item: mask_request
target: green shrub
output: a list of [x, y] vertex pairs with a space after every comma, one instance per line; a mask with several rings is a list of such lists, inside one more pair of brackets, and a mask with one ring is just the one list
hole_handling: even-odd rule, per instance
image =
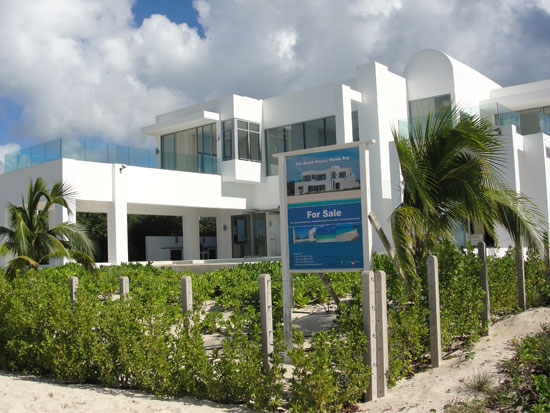
[[321, 411], [340, 411], [344, 406], [355, 403], [369, 386], [370, 369], [363, 363], [363, 352], [367, 344], [364, 334], [340, 334], [335, 330], [313, 334], [309, 351], [306, 351], [304, 336], [299, 330], [294, 331], [294, 342], [297, 347], [290, 352], [294, 369], [293, 376], [290, 381], [291, 385], [290, 407], [292, 411], [300, 412]]

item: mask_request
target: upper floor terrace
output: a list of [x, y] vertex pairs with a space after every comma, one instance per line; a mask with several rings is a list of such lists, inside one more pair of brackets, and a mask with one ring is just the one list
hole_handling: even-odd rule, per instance
[[162, 153], [159, 149], [141, 148], [107, 143], [92, 139], [65, 139], [61, 138], [29, 147], [5, 155], [4, 164], [4, 172], [9, 172], [63, 158], [93, 162], [106, 163], [115, 163], [141, 167], [213, 174], [220, 174], [218, 156], [204, 153], [186, 154], [172, 152], [163, 148]]

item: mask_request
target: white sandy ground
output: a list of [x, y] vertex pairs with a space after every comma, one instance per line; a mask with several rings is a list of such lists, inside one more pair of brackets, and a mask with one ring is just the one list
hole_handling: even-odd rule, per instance
[[469, 351], [470, 357], [463, 351], [456, 357], [443, 360], [441, 367], [427, 370], [417, 374], [411, 379], [402, 381], [388, 391], [387, 397], [359, 405], [362, 411], [375, 412], [423, 412], [428, 413], [432, 408], [439, 412], [444, 411], [444, 406], [450, 402], [458, 400], [465, 401], [476, 397], [467, 385], [473, 376], [486, 373], [492, 377], [493, 384], [497, 384], [504, 377], [498, 372], [502, 360], [510, 359], [514, 352], [511, 340], [535, 334], [543, 330], [540, 325], [550, 323], [550, 308], [538, 308], [526, 311], [516, 315], [503, 318], [490, 326], [488, 337], [481, 338]]
[[[464, 352], [455, 357], [444, 360], [440, 368], [427, 370], [399, 383], [389, 391], [385, 398], [359, 405], [362, 411], [377, 412], [429, 412], [431, 408], [442, 413], [444, 405], [453, 400], [464, 400], [475, 396], [468, 391], [466, 384], [473, 375], [485, 372], [493, 375], [495, 384], [501, 378], [498, 373], [500, 360], [512, 358], [513, 352], [510, 340], [539, 332], [543, 323], [550, 323], [550, 308], [538, 308], [499, 320], [491, 326], [489, 336], [481, 339], [470, 351], [474, 358], [468, 358]], [[40, 378], [0, 371], [0, 412], [172, 412], [177, 413], [198, 412], [247, 412], [246, 407], [221, 405], [210, 402], [188, 398], [173, 400], [162, 400], [137, 392], [102, 388], [90, 385], [63, 385]]]

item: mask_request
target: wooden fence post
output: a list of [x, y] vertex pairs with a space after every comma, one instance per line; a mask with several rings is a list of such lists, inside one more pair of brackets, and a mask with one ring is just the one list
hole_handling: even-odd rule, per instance
[[76, 302], [77, 300], [76, 294], [78, 287], [79, 281], [78, 277], [73, 276], [73, 277], [70, 278], [70, 293], [71, 301]]
[[128, 295], [129, 291], [129, 278], [126, 276], [122, 276], [119, 278], [119, 282], [120, 296], [122, 298]]
[[484, 242], [480, 242], [477, 244], [478, 252], [478, 256], [481, 263], [481, 267], [479, 275], [479, 279], [481, 287], [484, 291], [485, 294], [483, 298], [483, 308], [481, 314], [481, 318], [483, 329], [482, 335], [487, 336], [489, 333], [490, 309], [490, 301], [489, 284], [488, 271], [487, 258], [486, 245]]
[[192, 276], [181, 276], [182, 301], [182, 305], [183, 315], [185, 316], [188, 312], [192, 311], [193, 304], [192, 287]]
[[441, 363], [441, 335], [440, 314], [439, 291], [438, 260], [436, 256], [430, 255], [427, 259], [428, 296], [429, 302], [430, 343], [431, 363], [432, 367], [439, 367]]
[[525, 274], [523, 251], [523, 248], [521, 239], [516, 243], [515, 252], [516, 265], [517, 285], [518, 307], [522, 310], [527, 310], [526, 297]]
[[367, 401], [375, 400], [378, 394], [377, 385], [377, 372], [376, 345], [376, 325], [375, 308], [376, 304], [375, 297], [375, 279], [373, 271], [362, 271], [362, 297], [363, 319], [363, 326], [365, 334], [368, 340], [368, 346], [364, 353], [364, 362], [371, 370], [371, 376], [370, 385], [366, 393], [365, 397]]
[[272, 307], [271, 282], [271, 278], [269, 274], [261, 274], [259, 278], [260, 302], [261, 323], [262, 333], [262, 346], [264, 361], [264, 369], [267, 374], [271, 370], [271, 366], [269, 358], [273, 351], [273, 330]]
[[387, 318], [387, 305], [386, 282], [386, 275], [384, 271], [377, 271], [374, 273], [375, 283], [375, 306], [376, 328], [376, 353], [377, 375], [377, 397], [384, 397], [388, 391], [387, 383], [387, 379], [389, 372], [388, 347]]

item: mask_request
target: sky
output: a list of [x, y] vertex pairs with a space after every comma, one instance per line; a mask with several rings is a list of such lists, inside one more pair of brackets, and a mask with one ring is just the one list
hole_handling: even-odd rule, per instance
[[401, 75], [406, 63], [417, 51], [427, 48], [439, 49], [479, 71], [504, 86], [550, 78], [550, 0], [148, 0], [0, 0], [0, 172], [4, 153], [57, 138], [98, 138], [106, 141], [136, 146], [154, 146], [154, 139], [141, 134], [140, 127], [154, 123], [157, 114], [232, 93], [261, 98], [343, 80], [353, 76], [356, 66], [376, 60]]

